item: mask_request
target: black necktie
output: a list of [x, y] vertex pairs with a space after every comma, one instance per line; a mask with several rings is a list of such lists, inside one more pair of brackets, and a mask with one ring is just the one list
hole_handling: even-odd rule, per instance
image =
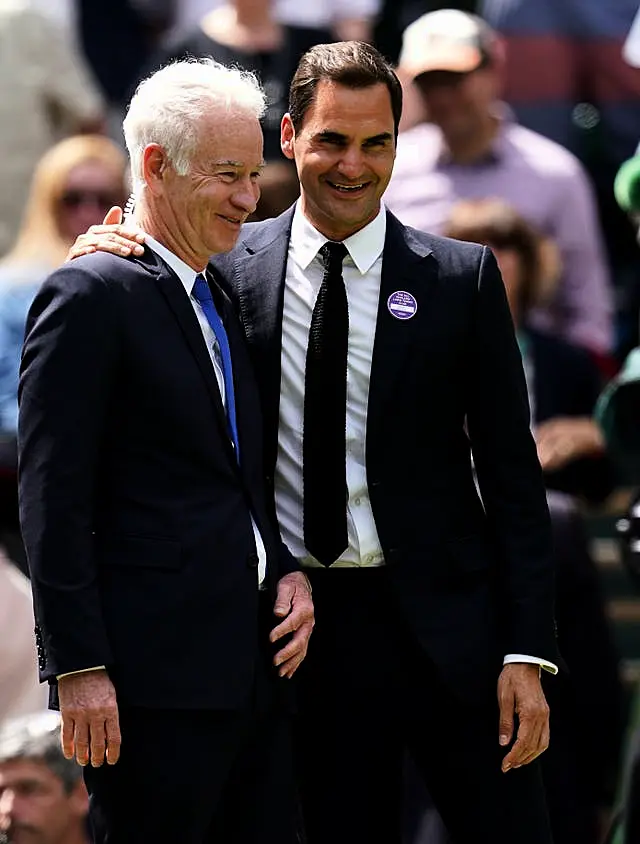
[[347, 356], [349, 323], [347, 297], [342, 274], [342, 263], [347, 251], [345, 244], [329, 241], [319, 251], [325, 271], [312, 316], [306, 359], [305, 382], [303, 444], [304, 542], [309, 553], [327, 567], [338, 559], [348, 544], [347, 530], [346, 427]]

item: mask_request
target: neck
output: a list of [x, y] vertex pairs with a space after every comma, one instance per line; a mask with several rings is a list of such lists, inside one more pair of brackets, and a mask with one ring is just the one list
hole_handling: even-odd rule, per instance
[[486, 157], [491, 151], [495, 139], [498, 133], [500, 125], [499, 121], [492, 115], [487, 115], [486, 119], [470, 133], [457, 136], [445, 136], [445, 141], [454, 162], [461, 164], [471, 164]]
[[238, 25], [253, 28], [264, 27], [272, 22], [270, 4], [262, 2], [264, 0], [235, 0], [234, 4], [236, 20]]
[[142, 229], [148, 234], [168, 249], [196, 272], [203, 272], [208, 263], [210, 255], [200, 253], [190, 245], [176, 221], [167, 219], [155, 209], [150, 207], [143, 201], [136, 207], [135, 219]]
[[306, 201], [306, 197], [302, 193], [301, 200], [301, 210], [306, 220], [321, 234], [330, 240], [335, 241], [343, 241], [360, 231], [375, 219], [380, 211], [380, 206], [366, 219], [353, 224], [339, 228], [336, 227], [336, 221], [329, 216], [321, 213], [316, 214]]
[[206, 34], [218, 43], [244, 51], [271, 52], [281, 47], [283, 38], [281, 27], [272, 19], [269, 5], [260, 0], [236, 0], [233, 4], [226, 4], [208, 13], [201, 22], [201, 27]]
[[89, 844], [89, 840], [83, 826], [79, 824], [71, 829], [67, 830], [64, 835], [64, 844]]

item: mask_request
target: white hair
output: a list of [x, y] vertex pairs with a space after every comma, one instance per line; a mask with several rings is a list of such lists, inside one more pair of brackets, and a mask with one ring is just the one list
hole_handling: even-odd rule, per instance
[[186, 175], [197, 143], [198, 123], [204, 115], [217, 111], [223, 115], [238, 114], [262, 119], [266, 109], [266, 96], [255, 75], [237, 68], [225, 66], [211, 59], [194, 59], [171, 63], [156, 72], [140, 83], [130, 103], [123, 124], [124, 135], [131, 162], [132, 174], [137, 190], [143, 185], [142, 156], [146, 146], [154, 142], [162, 147], [178, 175]]

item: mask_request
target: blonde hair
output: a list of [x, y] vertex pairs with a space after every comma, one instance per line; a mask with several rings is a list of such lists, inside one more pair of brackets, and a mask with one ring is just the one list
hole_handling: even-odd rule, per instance
[[34, 172], [21, 227], [12, 249], [2, 260], [1, 264], [29, 263], [34, 261], [56, 268], [64, 261], [71, 243], [61, 233], [58, 221], [59, 215], [59, 206], [70, 172], [76, 167], [89, 162], [99, 162], [112, 174], [117, 190], [121, 190], [123, 202], [128, 192], [127, 160], [125, 153], [116, 143], [102, 135], [76, 135], [63, 140], [48, 150], [40, 160]]
[[130, 158], [132, 175], [136, 192], [143, 186], [142, 157], [146, 146], [154, 142], [162, 147], [179, 176], [187, 174], [198, 139], [198, 123], [204, 115], [218, 112], [222, 122], [228, 114], [242, 114], [261, 119], [266, 111], [266, 96], [255, 75], [237, 68], [228, 67], [210, 59], [176, 61], [162, 68], [140, 83], [129, 105], [123, 128], [126, 143]]

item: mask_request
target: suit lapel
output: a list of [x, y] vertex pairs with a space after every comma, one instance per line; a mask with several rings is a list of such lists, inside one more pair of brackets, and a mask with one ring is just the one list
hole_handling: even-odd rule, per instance
[[[412, 346], [429, 328], [429, 322], [436, 317], [429, 305], [436, 279], [434, 265], [428, 259], [431, 249], [402, 225], [391, 213], [387, 211], [387, 227], [383, 257], [380, 293], [373, 351], [367, 415], [367, 443], [375, 443], [379, 425], [388, 411], [396, 392], [402, 389], [402, 370], [406, 366]], [[393, 315], [389, 300], [396, 292], [408, 293], [418, 307], [414, 315], [407, 319], [401, 319]]]
[[182, 283], [172, 270], [151, 252], [155, 262], [155, 266], [147, 264], [147, 268], [156, 276], [157, 283], [171, 310], [194, 357], [203, 379], [206, 388], [213, 403], [217, 419], [223, 435], [222, 439], [227, 444], [230, 454], [236, 462], [228, 432], [226, 415], [212, 362], [197, 318]]
[[265, 453], [266, 467], [273, 467], [276, 461], [280, 387], [283, 304], [285, 274], [293, 208], [278, 218], [260, 225], [242, 244], [233, 267], [234, 278], [233, 283], [242, 322], [244, 327], [259, 385], [266, 432]]

